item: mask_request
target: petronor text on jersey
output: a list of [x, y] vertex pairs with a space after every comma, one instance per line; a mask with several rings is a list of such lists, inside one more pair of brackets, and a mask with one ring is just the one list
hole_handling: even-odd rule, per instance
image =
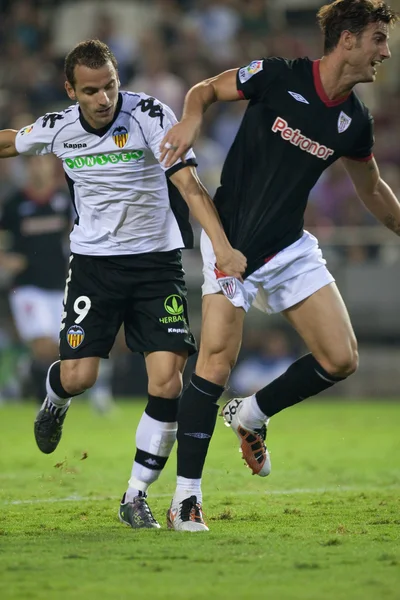
[[326, 160], [330, 156], [334, 154], [335, 151], [303, 135], [299, 129], [293, 129], [289, 127], [287, 121], [281, 117], [277, 117], [272, 126], [272, 132], [280, 132], [282, 138], [295, 146], [299, 147], [300, 149], [317, 157], [323, 160]]

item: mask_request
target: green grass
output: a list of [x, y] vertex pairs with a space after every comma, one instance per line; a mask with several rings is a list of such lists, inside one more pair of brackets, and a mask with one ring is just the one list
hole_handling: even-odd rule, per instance
[[164, 517], [174, 488], [175, 456], [171, 459], [160, 480], [152, 487], [151, 508], [164, 527], [158, 531], [133, 531], [117, 522], [117, 506], [129, 478], [134, 448], [135, 428], [144, 404], [120, 403], [117, 413], [102, 419], [77, 400], [67, 419], [63, 440], [55, 454], [46, 457], [36, 449], [31, 429], [36, 409], [32, 404], [0, 407], [0, 599], [105, 600], [141, 598], [174, 600], [193, 599], [244, 599], [265, 598], [273, 600], [375, 600], [400, 598], [400, 438], [399, 433], [400, 403], [378, 402], [309, 401], [275, 416], [268, 434], [274, 472], [266, 479], [254, 477], [242, 465], [233, 433], [218, 422], [204, 477], [204, 508], [210, 529], [209, 534], [189, 534], [167, 531]]

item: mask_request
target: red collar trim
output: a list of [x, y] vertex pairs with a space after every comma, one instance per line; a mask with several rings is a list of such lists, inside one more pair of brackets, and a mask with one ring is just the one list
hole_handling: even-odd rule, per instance
[[320, 60], [314, 60], [313, 63], [313, 76], [315, 88], [318, 95], [322, 102], [328, 107], [333, 107], [343, 103], [347, 100], [351, 93], [334, 100], [330, 100], [326, 94], [325, 90], [324, 90], [320, 76]]

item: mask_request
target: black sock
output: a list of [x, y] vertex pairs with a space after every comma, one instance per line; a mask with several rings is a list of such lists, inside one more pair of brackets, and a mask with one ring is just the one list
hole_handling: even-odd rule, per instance
[[33, 389], [33, 394], [34, 396], [41, 404], [46, 396], [46, 379], [50, 361], [45, 361], [36, 359], [32, 359], [30, 370], [30, 376]]
[[299, 359], [290, 366], [286, 372], [256, 393], [256, 399], [260, 409], [266, 416], [271, 417], [282, 410], [322, 391], [331, 387], [338, 382], [346, 378], [334, 376], [326, 372], [311, 354], [307, 354]]
[[193, 374], [190, 382], [181, 399], [178, 414], [178, 429], [177, 438], [178, 442], [177, 459], [177, 475], [191, 479], [200, 479], [207, 454], [209, 445], [215, 426], [218, 409], [217, 401], [224, 391], [224, 387], [213, 383]]
[[152, 418], [158, 421], [170, 423], [177, 421], [177, 416], [180, 397], [172, 399], [168, 399], [160, 397], [156, 397], [148, 394], [148, 402], [145, 409], [146, 414]]
[[83, 391], [77, 394], [72, 394], [66, 391], [61, 384], [60, 367], [61, 362], [58, 361], [52, 365], [48, 373], [50, 386], [54, 393], [60, 398], [64, 399], [68, 399], [82, 394]]

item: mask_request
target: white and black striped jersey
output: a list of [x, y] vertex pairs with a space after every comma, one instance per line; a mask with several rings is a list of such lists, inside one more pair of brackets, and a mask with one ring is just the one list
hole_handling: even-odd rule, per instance
[[[70, 238], [72, 252], [87, 255], [124, 255], [167, 251], [192, 245], [192, 234], [188, 218], [189, 214], [188, 208], [178, 191], [169, 181], [167, 177], [185, 165], [180, 160], [167, 171], [159, 161], [161, 141], [165, 134], [177, 121], [172, 111], [165, 105], [144, 93], [120, 92], [113, 122], [101, 129], [94, 129], [84, 119], [78, 104], [56, 113], [49, 113], [39, 118], [35, 123], [20, 130], [16, 137], [16, 149], [20, 154], [39, 155], [53, 153], [62, 160], [76, 212], [78, 216]], [[188, 151], [186, 164], [196, 164], [194, 152]]]

